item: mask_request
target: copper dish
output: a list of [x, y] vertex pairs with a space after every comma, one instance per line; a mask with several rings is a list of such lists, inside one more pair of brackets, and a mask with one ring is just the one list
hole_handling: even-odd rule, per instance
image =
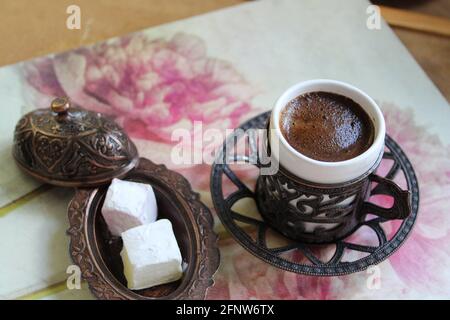
[[82, 276], [88, 283], [91, 290], [98, 299], [204, 299], [207, 290], [213, 283], [212, 277], [219, 265], [219, 251], [216, 244], [217, 236], [212, 230], [213, 220], [209, 210], [199, 200], [199, 195], [193, 192], [188, 181], [178, 173], [169, 170], [163, 165], [157, 165], [147, 159], [141, 158], [138, 167], [129, 172], [124, 179], [138, 182], [151, 184], [155, 192], [158, 204], [159, 218], [166, 218], [170, 220], [186, 266], [182, 279], [176, 282], [136, 291], [129, 290], [126, 286], [126, 281], [123, 274], [123, 265], [119, 254], [122, 247], [121, 238], [113, 237], [109, 232], [101, 214], [101, 210], [108, 186], [104, 185], [98, 188], [81, 188], [76, 191], [76, 195], [69, 204], [68, 213], [70, 227], [67, 232], [71, 238], [70, 245], [70, 253], [73, 260], [81, 269]]
[[[207, 207], [200, 202], [198, 194], [193, 192], [188, 181], [178, 173], [169, 170], [163, 165], [157, 165], [144, 158], [139, 159], [136, 146], [118, 124], [106, 116], [72, 105], [68, 97], [60, 97], [53, 100], [49, 109], [37, 109], [23, 116], [16, 125], [14, 137], [13, 151], [14, 159], [20, 168], [40, 181], [58, 186], [78, 188], [68, 208], [70, 245], [70, 253], [74, 262], [80, 267], [83, 276], [95, 296], [101, 299], [204, 299], [207, 290], [213, 283], [212, 277], [219, 265], [219, 251], [217, 247], [217, 237], [212, 229], [213, 219]], [[143, 290], [133, 291], [127, 289], [120, 252], [122, 248], [122, 241], [120, 237], [114, 237], [110, 234], [101, 214], [101, 210], [108, 186], [113, 178], [118, 178], [151, 184], [155, 192], [158, 204], [159, 218], [166, 218], [171, 221], [182, 255], [185, 267], [182, 279], [176, 282]]]

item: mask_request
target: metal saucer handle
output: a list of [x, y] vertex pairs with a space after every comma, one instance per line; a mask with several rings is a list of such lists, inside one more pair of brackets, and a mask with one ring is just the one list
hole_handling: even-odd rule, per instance
[[369, 201], [365, 201], [361, 210], [361, 215], [374, 214], [387, 220], [398, 219], [405, 219], [411, 214], [411, 194], [408, 190], [403, 190], [395, 183], [393, 181], [375, 174], [369, 175], [369, 181], [379, 183], [370, 193], [371, 196], [378, 195], [385, 195], [392, 196], [394, 203], [390, 208], [381, 207]]

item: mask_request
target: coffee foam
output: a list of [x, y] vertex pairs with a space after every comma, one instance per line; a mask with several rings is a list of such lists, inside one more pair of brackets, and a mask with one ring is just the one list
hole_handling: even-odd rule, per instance
[[344, 161], [360, 155], [370, 147], [374, 139], [374, 126], [369, 117], [359, 104], [348, 98], [341, 95], [327, 92], [318, 91], [301, 95], [290, 101], [280, 113], [280, 128], [283, 135], [289, 144], [299, 152], [306, 156], [316, 160], [331, 162]]

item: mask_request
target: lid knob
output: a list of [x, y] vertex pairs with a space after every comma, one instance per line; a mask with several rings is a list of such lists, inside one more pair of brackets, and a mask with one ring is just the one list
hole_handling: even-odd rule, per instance
[[59, 98], [55, 98], [51, 103], [51, 107], [52, 111], [59, 114], [63, 114], [67, 112], [70, 107], [70, 102], [68, 98], [69, 97], [57, 97]]

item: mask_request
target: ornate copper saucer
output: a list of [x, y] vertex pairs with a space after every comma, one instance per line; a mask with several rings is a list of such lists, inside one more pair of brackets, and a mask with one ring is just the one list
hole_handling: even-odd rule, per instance
[[[320, 276], [332, 276], [343, 275], [361, 271], [386, 259], [392, 254], [404, 243], [411, 231], [417, 216], [419, 201], [419, 193], [418, 182], [411, 163], [396, 142], [386, 135], [386, 149], [381, 162], [391, 162], [390, 169], [384, 175], [384, 179], [393, 180], [397, 177], [403, 176], [407, 188], [411, 193], [410, 202], [411, 214], [395, 226], [393, 231], [388, 234], [383, 228], [383, 224], [387, 222], [384, 218], [369, 216], [359, 225], [358, 229], [373, 233], [377, 243], [368, 243], [363, 239], [348, 237], [336, 241], [332, 244], [310, 245], [288, 239], [269, 226], [259, 215], [254, 213], [257, 201], [255, 186], [249, 186], [237, 168], [227, 164], [226, 159], [233, 159], [242, 163], [249, 163], [249, 155], [245, 153], [236, 154], [236, 144], [247, 144], [251, 149], [258, 145], [255, 136], [246, 134], [248, 129], [265, 129], [270, 112], [267, 112], [253, 118], [241, 125], [224, 143], [212, 167], [211, 176], [211, 189], [212, 199], [218, 215], [225, 227], [238, 242], [253, 255], [278, 268], [301, 274]], [[236, 207], [242, 200], [254, 203], [251, 211], [248, 206], [238, 211]], [[378, 190], [375, 186], [370, 193], [375, 197], [379, 194], [385, 194], [386, 190]], [[256, 186], [257, 174], [253, 181]]]

